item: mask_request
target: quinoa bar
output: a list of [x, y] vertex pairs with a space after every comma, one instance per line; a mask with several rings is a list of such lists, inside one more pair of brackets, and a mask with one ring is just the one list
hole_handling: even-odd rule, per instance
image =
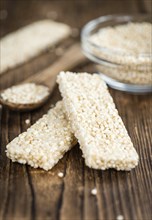
[[59, 84], [59, 88], [63, 97], [63, 101], [66, 112], [71, 124], [72, 131], [80, 144], [85, 160], [86, 164], [87, 165], [92, 168], [104, 170], [110, 168], [114, 168], [118, 170], [130, 170], [135, 167], [138, 163], [138, 154], [134, 148], [130, 138], [124, 125], [119, 115], [112, 98], [109, 93], [106, 85], [99, 75], [95, 74], [91, 75], [86, 73], [79, 73], [79, 74], [68, 72], [61, 72], [58, 76], [57, 80]]
[[62, 23], [56, 22], [49, 20], [45, 19], [47, 20], [38, 21], [24, 27], [14, 32], [7, 35], [1, 39], [0, 44], [1, 57], [0, 64], [0, 74], [3, 73], [10, 68], [13, 68], [25, 62], [38, 55], [49, 47], [54, 45], [67, 37], [71, 34], [71, 28], [67, 25]]
[[50, 109], [48, 113], [46, 114], [33, 125], [25, 132], [21, 134], [9, 143], [6, 147], [7, 156], [14, 162], [18, 162], [24, 164], [28, 164], [35, 168], [39, 167], [45, 169], [43, 170], [48, 170], [52, 168], [59, 160], [59, 159], [63, 157], [64, 153], [70, 149], [74, 145], [75, 141], [74, 135], [71, 131], [70, 125], [65, 115], [62, 101], [59, 101], [54, 108]]

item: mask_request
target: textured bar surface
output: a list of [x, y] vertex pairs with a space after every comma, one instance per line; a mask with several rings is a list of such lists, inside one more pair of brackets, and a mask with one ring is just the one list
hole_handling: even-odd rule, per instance
[[106, 85], [100, 77], [96, 74], [91, 75], [86, 73], [76, 74], [68, 72], [61, 72], [58, 78], [59, 87], [63, 97], [64, 105], [65, 109], [70, 120], [72, 129], [75, 135], [79, 142], [85, 158], [86, 165], [93, 168], [102, 170], [110, 168], [114, 168], [118, 170], [130, 170], [135, 167], [138, 163], [138, 156], [125, 127], [120, 117], [113, 101], [107, 89]]
[[0, 73], [4, 73], [3, 72], [10, 68], [16, 67], [17, 65], [22, 64], [42, 52], [50, 46], [51, 46], [57, 43], [70, 35], [71, 31], [70, 27], [68, 25], [57, 22], [56, 22], [49, 20], [41, 20], [43, 21], [38, 21], [20, 29], [14, 32], [9, 34], [1, 39], [0, 44], [1, 57], [0, 66]]
[[7, 145], [7, 155], [13, 162], [17, 161], [17, 162], [25, 164], [26, 163], [30, 165], [35, 168], [39, 167], [48, 170], [52, 168], [59, 160], [59, 159], [63, 157], [64, 153], [70, 149], [74, 143], [75, 139], [71, 131], [71, 128], [63, 110], [63, 105], [61, 101], [56, 104], [56, 107], [53, 108], [33, 125], [25, 132], [21, 134], [12, 141]]

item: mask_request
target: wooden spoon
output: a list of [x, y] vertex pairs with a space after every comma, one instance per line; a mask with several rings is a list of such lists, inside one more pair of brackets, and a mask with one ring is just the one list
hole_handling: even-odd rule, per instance
[[48, 87], [50, 93], [41, 100], [39, 102], [26, 104], [14, 103], [8, 101], [3, 99], [3, 98], [1, 95], [4, 91], [4, 90], [0, 92], [0, 100], [0, 104], [14, 110], [23, 111], [27, 111], [35, 109], [41, 106], [46, 102], [48, 98], [51, 94], [56, 83], [56, 78], [58, 73], [63, 70], [64, 71], [70, 70], [79, 64], [84, 62], [86, 59], [84, 55], [83, 55], [81, 51], [80, 44], [78, 43], [76, 43], [68, 49], [67, 50], [60, 59], [50, 66], [41, 72], [35, 75], [30, 77], [21, 83], [19, 84], [27, 83], [31, 83], [40, 84]]

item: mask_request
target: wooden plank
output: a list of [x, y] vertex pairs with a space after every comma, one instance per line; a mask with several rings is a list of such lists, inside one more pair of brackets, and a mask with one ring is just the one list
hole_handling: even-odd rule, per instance
[[[3, 162], [5, 166], [3, 168], [3, 175], [4, 179], [1, 179], [2, 184], [1, 186], [3, 190], [1, 191], [5, 193], [1, 198], [1, 204], [3, 204], [2, 215], [4, 219], [9, 219], [11, 216], [11, 219], [19, 219], [23, 217], [23, 215], [25, 220], [27, 218], [25, 217], [30, 215], [30, 205], [31, 195], [28, 180], [26, 169], [27, 168], [16, 163], [10, 163], [10, 162], [7, 157], [3, 155]], [[6, 119], [4, 116], [4, 122], [7, 127], [8, 125], [8, 135], [7, 142], [12, 140], [15, 137], [21, 132], [20, 127], [20, 114], [7, 111], [6, 114], [7, 112]], [[6, 130], [3, 130], [5, 136], [6, 134], [7, 136], [7, 128], [5, 127]], [[3, 150], [5, 150], [5, 148], [3, 145]], [[2, 143], [6, 143], [6, 141]], [[16, 126], [13, 125], [15, 124]], [[19, 204], [19, 209], [18, 207]]]
[[5, 152], [5, 147], [9, 140], [8, 139], [8, 118], [9, 114], [8, 111], [2, 111], [2, 108], [0, 108], [0, 120], [1, 118], [0, 138], [1, 142], [0, 146], [0, 184], [0, 202], [1, 200], [0, 207], [0, 211], [1, 209], [0, 216], [1, 220], [4, 214], [4, 210], [6, 206], [6, 203], [8, 195], [9, 173], [10, 162], [7, 158]]
[[[136, 219], [149, 219], [151, 214], [147, 209], [150, 205], [150, 199], [148, 191], [150, 186], [150, 175], [149, 171], [150, 165], [150, 155], [152, 143], [150, 140], [151, 134], [149, 128], [152, 126], [150, 116], [152, 113], [152, 108], [148, 109], [152, 104], [151, 100], [151, 96], [135, 96], [126, 94], [119, 92], [115, 92], [111, 91], [120, 114], [125, 124], [133, 142], [139, 154], [140, 160], [139, 166], [134, 170], [130, 173], [126, 174], [127, 187], [126, 190], [128, 198], [130, 205], [130, 209], [128, 206], [128, 209], [132, 215], [130, 218]], [[124, 208], [127, 207], [127, 200], [125, 200]], [[121, 181], [119, 173], [118, 174], [118, 180]], [[125, 216], [129, 214], [126, 209]], [[119, 190], [121, 193], [123, 189], [119, 188]], [[144, 112], [148, 113], [144, 116]], [[149, 185], [146, 189], [145, 185]], [[123, 193], [121, 198], [124, 198]], [[144, 127], [142, 124], [144, 120]], [[143, 202], [144, 200], [144, 204], [142, 207]], [[147, 109], [146, 112], [145, 108]]]
[[79, 146], [77, 145], [69, 152], [68, 157], [66, 161], [66, 166], [64, 182], [64, 186], [61, 199], [59, 215], [58, 217], [63, 220], [76, 218], [74, 219], [81, 219], [83, 214], [82, 212], [83, 202], [83, 176], [83, 168], [82, 170], [83, 165], [83, 161], [81, 153], [79, 149]]
[[151, 16], [152, 10], [152, 4], [151, 0], [142, 0], [144, 1], [143, 5], [144, 3], [145, 12], [150, 14]]
[[149, 16], [152, 12], [152, 1], [150, 0], [138, 0], [139, 12], [143, 14], [149, 13]]

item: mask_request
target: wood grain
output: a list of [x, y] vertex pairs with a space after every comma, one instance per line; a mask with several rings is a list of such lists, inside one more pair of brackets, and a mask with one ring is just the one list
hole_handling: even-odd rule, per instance
[[40, 84], [43, 84], [49, 88], [50, 92], [52, 92], [56, 83], [56, 78], [59, 72], [63, 70], [66, 71], [72, 69], [80, 64], [86, 63], [87, 59], [83, 54], [81, 50], [81, 45], [78, 43], [73, 43], [73, 45], [67, 48], [61, 57], [58, 59], [52, 64], [42, 71], [38, 73], [33, 76], [26, 78], [26, 80], [22, 82], [32, 82]]
[[[30, 167], [11, 162], [6, 156], [5, 149], [6, 144], [19, 134], [27, 129], [30, 125], [26, 125], [25, 120], [28, 118], [32, 124], [45, 113], [49, 109], [51, 104], [55, 104], [61, 98], [57, 85], [51, 96], [46, 104], [41, 108], [30, 113], [17, 113], [0, 108], [0, 208], [0, 219], [5, 220], [53, 220], [57, 219], [66, 220], [111, 220], [116, 219], [118, 215], [123, 215], [124, 219], [133, 220], [148, 220], [152, 219], [152, 187], [151, 182], [152, 174], [151, 170], [152, 148], [152, 95], [137, 96], [117, 91], [110, 89], [110, 93], [114, 99], [115, 103], [140, 157], [139, 166], [130, 172], [118, 172], [114, 170], [102, 171], [93, 170], [85, 166], [81, 151], [78, 144], [61, 159], [59, 163], [50, 171], [46, 172], [40, 169], [34, 169]], [[1, 31], [0, 35], [3, 36], [8, 33], [35, 20], [54, 17], [55, 12], [58, 21], [65, 22], [73, 27], [80, 28], [91, 19], [102, 15], [114, 13], [134, 13], [139, 12], [146, 13], [140, 1], [145, 2], [142, 0], [93, 0], [51, 0], [26, 1], [24, 0], [4, 0], [1, 5], [1, 10], [7, 10], [8, 14], [7, 19], [1, 20]], [[5, 79], [0, 79], [0, 87], [1, 89], [25, 79], [29, 76], [43, 70], [57, 59], [53, 50], [51, 54], [48, 52], [23, 66], [5, 75]], [[91, 62], [75, 67], [72, 71], [83, 71], [94, 72], [95, 70]], [[96, 187], [98, 192], [96, 196], [91, 195], [91, 190]], [[64, 178], [59, 178], [57, 174], [61, 171], [64, 173]]]

